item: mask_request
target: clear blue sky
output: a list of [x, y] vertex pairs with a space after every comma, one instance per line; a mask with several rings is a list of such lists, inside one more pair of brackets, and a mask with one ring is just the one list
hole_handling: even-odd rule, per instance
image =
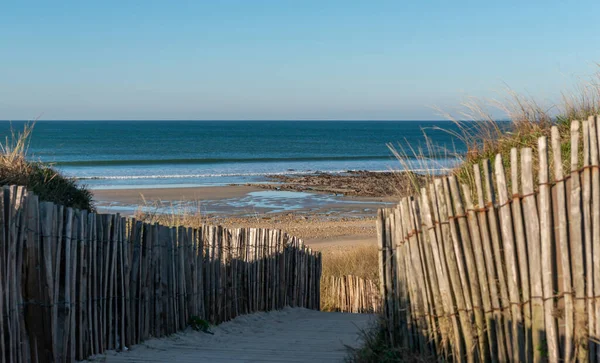
[[42, 114], [42, 119], [440, 119], [433, 106], [452, 111], [467, 96], [496, 97], [505, 85], [543, 100], [552, 100], [577, 79], [595, 73], [600, 57], [599, 1], [461, 1], [353, 1], [349, 0], [293, 1], [278, 0], [198, 1], [7, 1], [0, 2], [0, 119], [32, 119]]

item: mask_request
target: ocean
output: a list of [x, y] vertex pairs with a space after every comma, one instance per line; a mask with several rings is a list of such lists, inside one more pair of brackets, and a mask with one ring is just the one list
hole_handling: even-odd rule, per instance
[[[233, 184], [265, 182], [268, 174], [303, 174], [321, 172], [341, 173], [351, 170], [385, 171], [402, 169], [402, 165], [396, 160], [386, 144], [400, 144], [416, 149], [425, 147], [424, 129], [435, 146], [450, 152], [432, 156], [432, 160], [426, 163], [416, 160], [410, 160], [412, 170], [439, 169], [452, 166], [456, 161], [454, 154], [465, 153], [465, 146], [448, 132], [439, 129], [457, 131], [457, 125], [447, 121], [38, 121], [35, 125], [29, 149], [30, 158], [51, 163], [58, 169], [93, 189], [211, 186]], [[11, 127], [16, 131], [22, 130], [24, 122], [2, 121], [0, 125], [0, 135], [3, 141], [10, 133]]]

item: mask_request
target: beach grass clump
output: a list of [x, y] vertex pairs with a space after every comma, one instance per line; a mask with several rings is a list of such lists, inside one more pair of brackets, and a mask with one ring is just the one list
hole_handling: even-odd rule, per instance
[[[459, 182], [475, 190], [474, 164], [493, 163], [496, 155], [500, 154], [506, 170], [510, 170], [510, 153], [512, 148], [531, 148], [533, 152], [533, 165], [538, 165], [537, 160], [538, 139], [543, 136], [550, 137], [552, 127], [556, 126], [562, 141], [562, 160], [564, 170], [570, 170], [570, 123], [575, 120], [583, 121], [592, 116], [600, 114], [600, 71], [588, 81], [579, 85], [570, 94], [563, 94], [561, 103], [548, 107], [542, 106], [533, 98], [520, 95], [511, 90], [507, 91], [508, 96], [502, 101], [491, 100], [487, 101], [471, 99], [462, 104], [462, 110], [456, 115], [444, 113], [445, 117], [454, 122], [458, 130], [440, 129], [449, 133], [454, 137], [457, 143], [464, 144], [467, 152], [459, 153], [454, 150], [442, 149], [439, 145], [435, 145], [427, 135], [427, 130], [424, 130], [425, 146], [421, 148], [412, 147], [398, 148], [388, 145], [405, 170], [410, 170], [408, 160], [420, 160], [423, 169], [434, 167], [438, 159], [443, 159], [449, 156], [459, 159], [456, 165], [444, 172], [456, 176]], [[439, 174], [427, 174], [428, 178], [413, 178], [413, 195]], [[499, 121], [490, 113], [491, 108], [500, 109], [507, 117], [508, 121]], [[554, 159], [549, 158], [550, 170], [553, 170]], [[533, 175], [537, 175], [536, 169]]]
[[78, 185], [75, 179], [65, 176], [50, 166], [41, 162], [28, 159], [28, 153], [30, 140], [34, 124], [26, 124], [22, 131], [11, 130], [11, 134], [6, 137], [4, 142], [0, 142], [0, 185], [19, 185], [36, 194], [41, 200], [55, 203], [68, 207], [90, 211], [94, 211], [93, 194], [84, 186]]
[[[543, 136], [550, 138], [552, 126], [556, 126], [563, 141], [562, 147], [563, 167], [568, 171], [570, 167], [570, 124], [575, 118], [580, 116], [584, 119], [593, 114], [582, 110], [574, 111], [574, 104], [570, 104], [570, 114], [566, 112], [553, 116], [552, 109], [543, 108], [531, 98], [523, 97], [511, 92], [510, 97], [503, 103], [498, 105], [509, 117], [510, 121], [498, 122], [485, 112], [483, 107], [476, 103], [464, 104], [471, 113], [471, 121], [462, 121], [452, 120], [459, 125], [460, 132], [455, 136], [466, 144], [467, 150], [460, 163], [452, 172], [462, 184], [469, 185], [473, 190], [475, 184], [474, 165], [488, 162], [493, 163], [496, 155], [500, 154], [506, 170], [510, 170], [510, 157], [511, 149], [531, 148], [534, 152], [534, 165], [538, 165], [537, 158], [538, 139]], [[553, 159], [550, 159], [550, 169], [553, 170]], [[535, 176], [538, 171], [534, 171]]]
[[[596, 72], [589, 80], [580, 83], [569, 93], [562, 93], [562, 103], [548, 107], [543, 107], [533, 98], [520, 95], [510, 89], [506, 98], [503, 102], [491, 101], [488, 104], [501, 110], [508, 116], [509, 122], [498, 122], [485, 110], [490, 107], [482, 106], [482, 102], [471, 101], [463, 105], [466, 110], [461, 116], [469, 121], [457, 121], [454, 117], [449, 118], [459, 124], [461, 132], [456, 135], [467, 147], [467, 152], [459, 166], [452, 171], [463, 184], [473, 185], [473, 165], [487, 161], [493, 161], [497, 154], [501, 155], [506, 168], [509, 170], [510, 162], [510, 152], [512, 148], [529, 148], [533, 149], [534, 160], [537, 158], [538, 138], [543, 136], [550, 137], [552, 127], [556, 126], [562, 141], [561, 145], [563, 168], [570, 171], [570, 123], [576, 120], [583, 121], [592, 116], [600, 114], [600, 72]], [[550, 170], [553, 170], [553, 159], [550, 157]], [[537, 160], [532, 165], [538, 165]]]

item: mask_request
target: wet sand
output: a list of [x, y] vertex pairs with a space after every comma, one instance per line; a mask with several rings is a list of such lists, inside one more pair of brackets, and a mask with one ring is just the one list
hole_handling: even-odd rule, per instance
[[277, 228], [299, 237], [312, 247], [318, 249], [332, 247], [376, 244], [375, 216], [377, 209], [390, 202], [387, 198], [343, 197], [330, 194], [269, 191], [252, 186], [220, 186], [216, 187], [135, 189], [94, 190], [94, 196], [100, 212], [120, 212], [124, 214], [134, 214], [137, 209], [144, 205], [151, 209], [160, 207], [159, 213], [182, 212], [186, 206], [200, 205], [202, 222], [232, 227]]
[[146, 201], [179, 201], [183, 200], [192, 201], [199, 201], [209, 199], [221, 199], [241, 197], [250, 192], [261, 190], [257, 187], [241, 185], [235, 186], [198, 187], [182, 188], [155, 188], [133, 189], [115, 189], [93, 190], [95, 200], [103, 202], [117, 202], [131, 204], [142, 204]]

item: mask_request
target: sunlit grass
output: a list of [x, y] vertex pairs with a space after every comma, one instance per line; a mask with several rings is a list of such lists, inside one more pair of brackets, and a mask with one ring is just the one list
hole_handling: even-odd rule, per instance
[[29, 147], [35, 123], [26, 123], [22, 131], [16, 131], [11, 128], [11, 133], [5, 137], [4, 142], [0, 142], [0, 185], [17, 185], [24, 186], [30, 191], [36, 194], [40, 199], [69, 207], [91, 211], [94, 210], [92, 193], [84, 186], [78, 186], [75, 179], [66, 177], [50, 166], [38, 161], [34, 161], [29, 158]]

